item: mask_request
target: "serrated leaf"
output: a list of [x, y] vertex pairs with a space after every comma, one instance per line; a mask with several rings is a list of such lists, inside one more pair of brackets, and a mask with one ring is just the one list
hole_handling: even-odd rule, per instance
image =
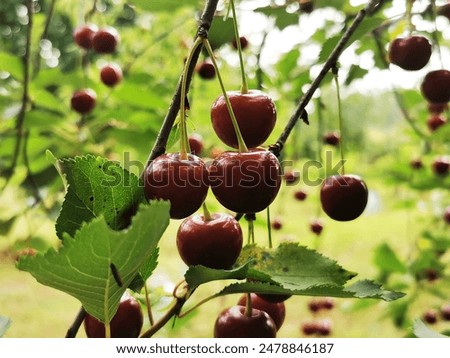
[[406, 267], [398, 257], [391, 247], [386, 243], [382, 243], [377, 247], [375, 251], [374, 258], [375, 263], [380, 270], [390, 273], [393, 272], [405, 273], [408, 269]]
[[234, 26], [232, 18], [226, 18], [226, 19], [222, 16], [215, 16], [210, 29], [208, 33], [208, 39], [213, 49], [216, 49], [228, 43], [231, 43], [235, 38]]
[[[121, 231], [115, 231], [110, 228], [103, 217], [97, 218], [83, 225], [73, 238], [65, 234], [62, 247], [57, 251], [51, 249], [45, 255], [29, 256], [21, 258], [18, 264], [19, 269], [30, 273], [41, 283], [67, 293], [78, 299], [89, 314], [94, 316], [103, 322], [109, 322], [116, 311], [121, 297], [126, 289], [142, 268], [154, 251], [169, 222], [169, 202], [155, 201], [148, 205], [141, 205], [129, 228]], [[120, 276], [122, 286], [117, 283], [116, 272]], [[114, 270], [110, 269], [113, 264]]]
[[299, 21], [299, 15], [294, 13], [287, 12], [285, 7], [279, 7], [268, 6], [264, 7], [258, 8], [253, 11], [259, 12], [264, 14], [275, 19], [275, 25], [281, 30], [291, 25], [297, 25]]
[[129, 286], [130, 289], [136, 292], [140, 292], [144, 286], [146, 281], [151, 275], [156, 268], [158, 263], [159, 252], [159, 248], [156, 248], [152, 253], [150, 257], [146, 261], [140, 270], [139, 274], [132, 281]]
[[0, 316], [0, 338], [4, 336], [11, 323], [11, 319], [8, 319], [10, 318], [4, 316]]
[[439, 333], [432, 330], [421, 320], [419, 319], [415, 319], [413, 325], [413, 331], [414, 335], [418, 338], [450, 338], [450, 337]]
[[89, 155], [81, 157], [77, 157], [73, 159], [63, 159], [58, 162], [61, 172], [63, 172], [68, 184], [68, 188], [62, 208], [56, 224], [56, 230], [58, 237], [62, 239], [64, 232], [72, 236], [79, 229], [83, 222], [87, 222], [96, 217], [103, 215], [107, 223], [112, 229], [119, 230], [129, 225], [132, 216], [140, 203], [145, 201], [142, 187], [138, 178], [133, 174], [122, 168], [116, 163], [103, 158]]
[[[354, 32], [345, 46], [345, 50], [347, 48], [356, 41], [360, 39], [365, 35], [373, 30], [379, 26], [384, 22], [384, 19], [379, 17], [371, 17], [365, 19], [359, 27]], [[325, 62], [332, 52], [335, 47], [338, 43], [342, 36], [341, 33], [337, 35], [326, 40], [322, 45], [322, 49], [320, 53], [318, 62]]]

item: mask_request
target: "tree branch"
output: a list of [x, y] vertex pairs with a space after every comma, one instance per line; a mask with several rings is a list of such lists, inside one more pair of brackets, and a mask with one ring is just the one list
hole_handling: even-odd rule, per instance
[[80, 327], [87, 313], [84, 309], [85, 308], [81, 307], [74, 321], [68, 330], [66, 334], [65, 338], [75, 338]]
[[[180, 108], [182, 76], [181, 74], [176, 91], [173, 97], [167, 113], [152, 149], [146, 163], [147, 165], [157, 157], [165, 152], [168, 139]], [[200, 23], [195, 39], [200, 36], [206, 37], [207, 33], [211, 26], [218, 2], [218, 0], [207, 0], [204, 10], [201, 16]], [[193, 54], [192, 61], [187, 73], [187, 82], [186, 87], [189, 88], [194, 70], [203, 46], [199, 46]]]
[[313, 82], [308, 91], [304, 94], [290, 119], [275, 144], [271, 145], [269, 149], [278, 157], [282, 149], [292, 130], [297, 122], [304, 114], [306, 105], [308, 104], [316, 90], [318, 89], [322, 81], [331, 68], [335, 66], [338, 59], [344, 50], [352, 35], [360, 25], [368, 13], [372, 13], [376, 8], [380, 2], [380, 0], [371, 0], [364, 9], [360, 10], [349, 28], [345, 32], [327, 60], [319, 74]]
[[[56, 0], [52, 0], [50, 4], [43, 31], [40, 38], [40, 41], [47, 38], [49, 27], [53, 16]], [[34, 63], [33, 74], [33, 78], [37, 75], [40, 70], [41, 62], [41, 58], [40, 51], [36, 51]]]

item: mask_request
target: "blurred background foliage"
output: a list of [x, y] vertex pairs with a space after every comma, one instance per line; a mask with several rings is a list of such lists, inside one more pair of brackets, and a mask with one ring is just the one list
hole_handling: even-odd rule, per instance
[[[63, 183], [45, 152], [50, 149], [58, 159], [90, 153], [115, 160], [134, 173], [140, 174], [169, 105], [195, 32], [203, 1], [85, 0], [37, 0], [32, 3], [33, 15], [28, 14], [26, 1], [1, 0], [0, 9], [0, 314], [12, 317], [10, 336], [41, 336], [40, 321], [50, 322], [49, 311], [57, 307], [63, 313], [53, 315], [58, 322], [48, 335], [62, 335], [76, 311], [74, 302], [35, 284], [14, 269], [14, 258], [24, 250], [43, 251], [58, 244], [54, 228], [64, 193]], [[317, 187], [308, 187], [304, 175], [297, 185], [284, 187], [272, 210], [274, 216], [283, 219], [283, 229], [275, 234], [281, 240], [297, 240], [335, 258], [345, 267], [377, 279], [389, 288], [407, 291], [407, 297], [392, 304], [364, 301], [353, 304], [343, 300], [334, 320], [338, 327], [333, 331], [335, 336], [402, 336], [408, 334], [411, 321], [431, 306], [437, 308], [449, 300], [450, 239], [448, 226], [442, 219], [444, 209], [450, 205], [450, 176], [437, 176], [431, 169], [432, 162], [439, 156], [449, 156], [450, 127], [448, 123], [432, 133], [427, 126], [428, 106], [418, 90], [426, 72], [449, 65], [450, 22], [446, 16], [436, 15], [446, 1], [414, 0], [412, 21], [416, 32], [427, 36], [433, 43], [433, 58], [424, 70], [408, 73], [385, 62], [389, 41], [407, 32], [406, 1], [385, 0], [374, 15], [365, 20], [339, 62], [339, 79], [341, 84], [347, 171], [362, 175], [371, 189], [371, 201], [364, 217], [346, 226], [325, 219], [325, 233], [318, 238], [307, 230], [310, 218], [320, 215]], [[291, 0], [261, 1], [241, 0], [238, 11], [240, 31], [250, 42], [244, 53], [250, 86], [264, 90], [276, 100], [279, 123], [266, 144], [272, 144], [282, 131], [298, 101], [318, 72], [345, 29], [364, 5], [364, 1], [295, 1]], [[316, 175], [323, 178], [328, 167], [339, 160], [338, 149], [322, 144], [322, 135], [338, 127], [336, 90], [330, 74], [307, 107], [310, 125], [298, 124], [285, 147], [282, 158], [286, 166], [300, 171], [308, 161], [317, 160], [324, 164]], [[204, 143], [203, 157], [210, 158], [219, 151], [227, 150], [212, 133], [209, 115], [211, 104], [221, 91], [217, 81], [205, 80], [195, 73], [189, 96], [190, 104], [189, 131], [202, 134]], [[221, 2], [210, 36], [228, 90], [237, 90], [240, 84], [237, 52], [231, 44], [234, 35], [231, 20], [226, 18], [225, 5]], [[101, 55], [80, 49], [73, 41], [73, 30], [84, 23], [115, 27], [120, 35], [120, 43], [115, 54]], [[172, 282], [180, 279], [185, 267], [172, 249], [176, 222], [162, 242], [160, 273], [154, 280], [154, 301], [161, 306]], [[82, 117], [70, 109], [70, 97], [75, 90], [87, 87], [97, 91], [97, 105], [92, 113]], [[119, 63], [124, 73], [123, 82], [113, 89], [102, 85], [99, 76], [100, 68], [107, 62]], [[180, 336], [190, 333], [178, 328], [205, 321], [201, 311], [196, 316], [178, 321], [176, 328], [162, 330], [161, 335]], [[300, 317], [294, 315], [281, 335], [298, 337]], [[306, 188], [310, 196], [305, 203], [296, 202], [292, 196], [298, 188]], [[381, 320], [368, 329], [364, 321], [368, 310]], [[257, 219], [258, 236], [265, 238], [265, 217]], [[202, 322], [199, 335], [210, 336], [211, 325]], [[424, 168], [415, 171], [409, 162], [420, 158]], [[168, 151], [176, 150], [177, 137], [175, 129]], [[209, 196], [208, 203], [213, 210], [224, 210]], [[305, 298], [295, 298], [290, 305], [300, 307]], [[441, 323], [440, 330], [450, 329], [448, 323]], [[44, 299], [44, 305], [39, 302], [34, 290]], [[27, 314], [20, 312], [25, 306], [31, 308]], [[301, 315], [308, 315], [306, 308], [300, 308]], [[30, 35], [30, 52], [25, 51]]]

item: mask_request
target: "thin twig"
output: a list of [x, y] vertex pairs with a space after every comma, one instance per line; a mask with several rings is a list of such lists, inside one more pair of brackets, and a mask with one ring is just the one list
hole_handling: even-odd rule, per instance
[[87, 313], [83, 307], [81, 307], [74, 321], [68, 330], [66, 334], [65, 338], [75, 338], [82, 323]]
[[256, 75], [255, 73], [256, 78], [257, 86], [256, 84], [257, 89], [261, 90], [263, 87], [263, 71], [261, 67], [261, 56], [263, 49], [265, 45], [268, 34], [267, 30], [263, 36], [258, 52], [256, 55], [257, 66], [256, 71]]
[[319, 74], [313, 82], [307, 92], [303, 96], [283, 131], [274, 145], [270, 146], [270, 150], [278, 157], [282, 149], [292, 130], [297, 122], [302, 116], [307, 105], [315, 92], [319, 87], [322, 81], [331, 68], [336, 65], [338, 59], [344, 50], [352, 35], [360, 25], [368, 13], [371, 13], [376, 8], [380, 1], [381, 0], [371, 0], [364, 9], [360, 10], [349, 28], [345, 32], [327, 60]]

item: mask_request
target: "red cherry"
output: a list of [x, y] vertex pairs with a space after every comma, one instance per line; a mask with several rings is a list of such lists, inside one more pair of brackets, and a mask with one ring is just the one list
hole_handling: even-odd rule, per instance
[[106, 85], [110, 87], [112, 87], [118, 84], [121, 80], [123, 75], [120, 66], [116, 64], [108, 64], [103, 67], [100, 72], [100, 77], [102, 82]]
[[[138, 338], [143, 325], [143, 314], [139, 302], [133, 297], [126, 292], [122, 297], [117, 311], [110, 323], [111, 333], [111, 338]], [[87, 314], [84, 321], [84, 327], [88, 338], [105, 338], [105, 327], [103, 323], [89, 314]]]
[[[283, 323], [285, 319], [286, 312], [285, 311], [285, 304], [282, 302], [276, 303], [272, 303], [262, 299], [256, 294], [252, 293], [251, 298], [252, 308], [262, 311], [266, 312], [270, 316], [274, 322], [278, 331]], [[246, 306], [247, 300], [247, 295], [245, 294], [238, 300], [238, 305], [242, 306]]]
[[432, 52], [432, 46], [428, 39], [422, 36], [409, 36], [404, 38], [397, 38], [391, 42], [388, 55], [390, 62], [406, 70], [413, 71], [421, 69], [428, 63]]
[[450, 224], [450, 206], [446, 208], [444, 212], [443, 217], [444, 221], [448, 224]]
[[302, 190], [299, 190], [294, 193], [295, 200], [296, 199], [300, 201], [304, 201], [307, 197], [307, 193], [306, 192]]
[[301, 328], [304, 335], [308, 335], [307, 336], [316, 334], [317, 332], [318, 334], [318, 326], [316, 322], [306, 322], [304, 323], [303, 323]]
[[317, 323], [317, 333], [322, 336], [326, 336], [330, 335], [331, 331], [331, 321], [326, 319], [325, 319], [318, 322]]
[[202, 78], [207, 80], [215, 78], [216, 74], [216, 71], [214, 65], [208, 60], [201, 63], [200, 63], [196, 66], [196, 70], [199, 76]]
[[340, 135], [338, 132], [334, 131], [331, 131], [333, 132], [326, 133], [323, 138], [324, 143], [334, 146], [336, 146], [339, 144], [340, 140]]
[[[242, 36], [239, 38], [241, 49], [244, 50], [247, 48], [249, 43], [248, 42], [247, 38], [243, 36]], [[234, 49], [238, 49], [236, 40], [233, 40], [232, 42], [232, 46]]]
[[299, 173], [298, 172], [289, 170], [290, 171], [285, 171], [284, 175], [283, 176], [285, 181], [287, 185], [293, 185], [297, 183], [299, 181], [300, 177]]
[[282, 227], [282, 221], [279, 219], [274, 219], [271, 224], [271, 227], [275, 230], [280, 230]]
[[238, 305], [227, 309], [221, 312], [215, 323], [214, 330], [214, 338], [275, 338], [277, 330], [275, 323], [272, 319], [266, 312], [255, 309], [252, 309], [250, 317], [245, 314], [246, 307]]
[[317, 300], [313, 300], [308, 303], [308, 308], [311, 312], [315, 313], [319, 311], [320, 311], [321, 307], [322, 309], [320, 302]]
[[314, 5], [313, 0], [299, 0], [299, 8], [301, 12], [310, 13], [314, 10]]
[[327, 310], [330, 310], [334, 308], [334, 300], [331, 298], [327, 298], [325, 297], [320, 301], [321, 307]]
[[329, 217], [338, 221], [348, 221], [353, 220], [360, 216], [365, 209], [368, 199], [368, 190], [364, 181], [359, 177], [355, 175], [335, 175], [327, 178], [323, 183], [320, 194], [320, 197], [322, 208]]
[[319, 235], [320, 235], [323, 229], [323, 225], [322, 220], [318, 219], [315, 219], [310, 222], [310, 229], [314, 234]]
[[430, 324], [433, 324], [437, 322], [437, 318], [438, 318], [436, 310], [432, 309], [430, 309], [425, 312], [424, 311], [423, 317], [424, 321]]
[[188, 137], [190, 149], [192, 154], [199, 156], [202, 154], [203, 148], [203, 139], [201, 135], [199, 134], [192, 134]]
[[[269, 136], [275, 126], [276, 120], [276, 110], [275, 105], [271, 98], [263, 92], [258, 90], [250, 90], [247, 94], [242, 94], [238, 91], [227, 92], [240, 130], [245, 143], [249, 149], [262, 145]], [[224, 97], [220, 95], [214, 103], [211, 110], [211, 117], [213, 128], [217, 135], [223, 143], [234, 148], [238, 148], [237, 138], [235, 132]]]
[[448, 3], [443, 5], [438, 8], [438, 15], [446, 17], [449, 21], [450, 19], [450, 3]]
[[421, 92], [428, 102], [433, 103], [440, 103], [440, 104], [449, 102], [450, 98], [450, 71], [442, 69], [443, 70], [437, 70], [427, 73], [421, 85]]
[[442, 126], [447, 123], [447, 121], [442, 115], [436, 114], [432, 114], [427, 121], [427, 125], [430, 131], [433, 132], [435, 131]]
[[448, 321], [450, 321], [450, 304], [445, 304], [441, 306], [440, 311], [441, 316], [443, 320]]
[[251, 151], [241, 153], [235, 152], [225, 152], [215, 158], [209, 169], [211, 188], [216, 198], [223, 206], [232, 211], [242, 213], [255, 213], [263, 210], [269, 206], [275, 198], [279, 190], [281, 184], [280, 165], [275, 155], [268, 151], [256, 149], [249, 150]]
[[179, 253], [184, 262], [188, 265], [202, 265], [210, 268], [219, 269], [230, 269], [237, 259], [241, 251], [243, 240], [241, 227], [238, 222], [233, 216], [226, 214], [212, 214], [212, 220], [205, 220], [204, 215], [195, 215], [184, 220], [178, 230], [176, 242]]
[[428, 106], [428, 110], [430, 114], [440, 114], [447, 110], [448, 110], [448, 104], [446, 103], [429, 103]]
[[93, 46], [93, 37], [97, 30], [98, 30], [96, 26], [92, 25], [82, 25], [75, 29], [73, 35], [74, 42], [79, 46], [87, 50], [92, 48]]
[[208, 172], [204, 163], [201, 159], [192, 154], [188, 154], [188, 159], [182, 160], [179, 153], [169, 153], [157, 157], [146, 169], [144, 175], [144, 189], [145, 195], [148, 200], [156, 199], [169, 200], [171, 204], [170, 213], [171, 218], [176, 219], [182, 219], [192, 214], [199, 209], [206, 197], [208, 189]]
[[71, 105], [72, 109], [81, 114], [86, 114], [92, 111], [96, 104], [96, 99], [97, 97], [95, 92], [91, 89], [82, 89], [77, 91], [72, 95], [71, 100]]
[[450, 163], [449, 158], [443, 156], [435, 159], [432, 165], [433, 172], [438, 175], [443, 176], [447, 175], [449, 171], [450, 167]]
[[285, 294], [269, 294], [257, 293], [256, 295], [262, 299], [268, 302], [273, 303], [280, 303], [285, 301], [291, 297], [293, 295]]
[[416, 169], [416, 170], [419, 169], [423, 168], [423, 163], [421, 159], [415, 159], [411, 160], [410, 164], [411, 168]]
[[118, 44], [119, 40], [119, 35], [116, 29], [111, 27], [107, 27], [96, 32], [93, 37], [92, 41], [94, 50], [100, 54], [107, 54], [114, 53]]

